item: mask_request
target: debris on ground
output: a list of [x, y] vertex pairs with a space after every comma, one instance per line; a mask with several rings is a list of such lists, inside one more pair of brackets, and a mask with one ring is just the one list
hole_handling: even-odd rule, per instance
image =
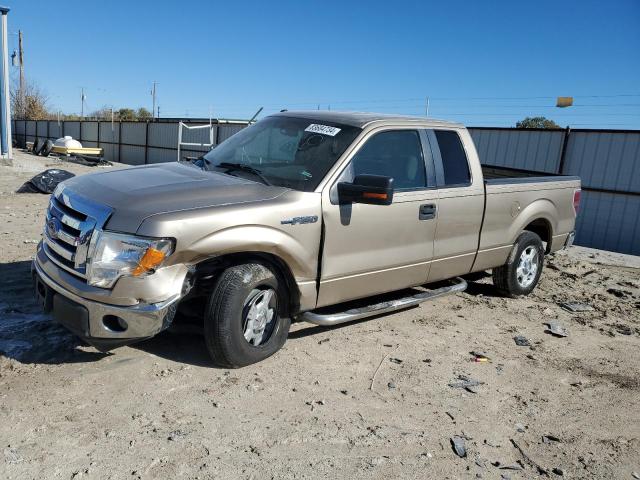
[[548, 475], [548, 471], [544, 468], [531, 459], [518, 443], [514, 440], [510, 438], [510, 441], [515, 448], [516, 448], [523, 458], [525, 462], [538, 471], [542, 475]]
[[521, 346], [527, 347], [531, 346], [530, 341], [525, 337], [521, 335], [518, 335], [513, 337], [514, 341], [515, 341], [516, 345]]
[[569, 334], [567, 329], [559, 323], [557, 322], [552, 322], [547, 322], [548, 328], [547, 332], [550, 333], [555, 336], [560, 337], [567, 337]]
[[485, 353], [480, 351], [473, 351], [469, 353], [473, 356], [473, 357], [472, 361], [478, 363], [484, 363], [491, 362], [491, 360], [489, 356]]
[[542, 442], [548, 444], [554, 442], [561, 442], [561, 440], [557, 437], [553, 435], [548, 434], [542, 436]]
[[552, 473], [553, 473], [559, 476], [563, 476], [564, 474], [564, 473], [563, 469], [559, 468], [560, 467], [556, 467], [552, 469]]
[[450, 439], [453, 450], [456, 455], [462, 458], [466, 457], [467, 455], [465, 444], [465, 439], [460, 436], [455, 436]]
[[526, 431], [526, 427], [521, 423], [516, 423], [515, 425], [516, 431], [520, 433], [524, 433]]
[[75, 176], [76, 175], [65, 170], [57, 169], [48, 169], [35, 176], [21, 186], [17, 191], [17, 193], [39, 193], [52, 194], [59, 183]]
[[477, 380], [471, 378], [465, 375], [458, 375], [457, 379], [460, 381], [448, 383], [448, 386], [452, 388], [457, 388], [464, 389], [472, 393], [477, 393], [473, 388], [484, 384], [484, 382]]
[[617, 288], [612, 287], [607, 289], [607, 293], [609, 293], [613, 295], [618, 298], [626, 298], [628, 294], [629, 295], [632, 295], [632, 292], [625, 290], [624, 290]]
[[595, 309], [590, 305], [584, 303], [572, 301], [565, 302], [559, 303], [559, 306], [565, 310], [574, 313], [578, 313], [592, 311]]
[[391, 357], [390, 359], [389, 357], [390, 362], [397, 364], [402, 364], [403, 362], [404, 361], [398, 358]]

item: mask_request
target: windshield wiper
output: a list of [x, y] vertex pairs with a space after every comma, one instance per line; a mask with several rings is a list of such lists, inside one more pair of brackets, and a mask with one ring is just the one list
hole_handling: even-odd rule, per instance
[[245, 164], [237, 163], [226, 162], [222, 162], [214, 166], [231, 170], [237, 170], [247, 172], [252, 174], [259, 178], [264, 184], [268, 186], [272, 186], [271, 182], [263, 175], [261, 171], [255, 168]]

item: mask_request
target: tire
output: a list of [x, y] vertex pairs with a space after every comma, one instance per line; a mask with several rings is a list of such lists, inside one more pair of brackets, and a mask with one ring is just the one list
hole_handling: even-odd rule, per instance
[[[219, 277], [209, 298], [204, 319], [204, 335], [207, 348], [211, 357], [216, 365], [227, 368], [237, 368], [256, 363], [269, 357], [279, 350], [285, 343], [289, 332], [290, 320], [286, 307], [287, 301], [285, 282], [266, 265], [259, 263], [248, 263], [228, 267]], [[263, 337], [259, 339], [259, 327], [252, 330], [251, 326], [260, 325], [261, 319], [267, 318], [263, 331]], [[251, 318], [256, 316], [255, 312], [266, 312], [265, 315], [252, 322]]]
[[48, 157], [52, 151], [54, 146], [53, 142], [50, 140], [46, 140], [46, 141], [41, 151], [41, 155], [45, 157]]
[[[532, 232], [524, 231], [517, 239], [505, 265], [493, 269], [492, 274], [494, 286], [504, 295], [509, 297], [524, 296], [530, 294], [536, 286], [540, 278], [543, 269], [544, 257], [544, 249], [542, 241], [538, 235]], [[530, 259], [528, 264], [526, 260], [525, 256]], [[521, 271], [518, 267], [522, 267]]]
[[44, 145], [44, 141], [40, 138], [36, 138], [34, 141], [32, 148], [32, 153], [36, 155], [40, 155], [39, 154]]

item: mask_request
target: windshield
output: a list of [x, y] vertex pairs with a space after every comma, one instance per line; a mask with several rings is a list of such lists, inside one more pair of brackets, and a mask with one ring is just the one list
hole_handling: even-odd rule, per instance
[[323, 121], [280, 116], [267, 118], [238, 132], [205, 155], [205, 169], [233, 174], [261, 182], [260, 177], [271, 185], [286, 187], [306, 192], [313, 191], [336, 161], [361, 130], [359, 128]]

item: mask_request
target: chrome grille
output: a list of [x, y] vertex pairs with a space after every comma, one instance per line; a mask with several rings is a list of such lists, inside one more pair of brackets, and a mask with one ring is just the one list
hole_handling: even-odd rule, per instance
[[97, 204], [64, 188], [52, 195], [48, 206], [43, 234], [43, 241], [44, 251], [50, 259], [60, 267], [73, 274], [82, 278], [86, 278], [88, 250], [92, 234], [96, 228], [102, 228], [112, 211], [109, 207]]

